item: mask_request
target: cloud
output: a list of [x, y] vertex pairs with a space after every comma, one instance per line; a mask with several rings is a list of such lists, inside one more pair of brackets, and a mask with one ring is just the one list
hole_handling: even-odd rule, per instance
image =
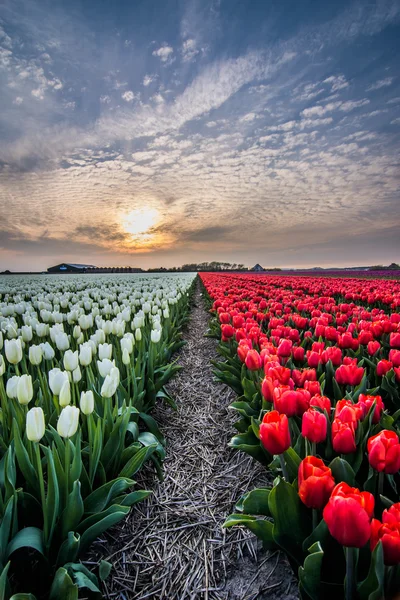
[[127, 90], [122, 94], [121, 98], [127, 102], [132, 102], [138, 96], [131, 90]]
[[331, 84], [331, 92], [333, 93], [339, 90], [347, 88], [349, 84], [346, 80], [345, 76], [341, 74], [342, 75], [335, 76], [331, 76], [327, 78], [322, 82], [324, 83]]
[[381, 80], [380, 80], [366, 88], [366, 91], [373, 91], [386, 87], [390, 86], [393, 82], [395, 78], [396, 77], [388, 77]]
[[155, 56], [159, 57], [162, 62], [165, 63], [170, 63], [172, 60], [173, 49], [172, 47], [167, 45], [166, 43], [159, 48], [151, 53]]
[[147, 87], [156, 80], [156, 76], [154, 75], [145, 75], [145, 76], [143, 79], [143, 86]]
[[181, 49], [182, 56], [182, 60], [185, 62], [189, 62], [193, 60], [199, 53], [201, 51], [197, 48], [197, 44], [195, 40], [191, 38], [189, 38], [183, 42]]

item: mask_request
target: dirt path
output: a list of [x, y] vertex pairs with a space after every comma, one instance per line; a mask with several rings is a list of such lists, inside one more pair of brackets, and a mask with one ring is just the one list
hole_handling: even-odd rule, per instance
[[124, 600], [164, 599], [173, 600], [241, 600], [297, 598], [295, 581], [283, 557], [278, 553], [260, 553], [256, 538], [247, 532], [240, 530], [222, 530], [222, 524], [243, 492], [266, 483], [265, 470], [255, 464], [252, 459], [229, 449], [227, 444], [233, 433], [233, 415], [227, 408], [232, 396], [228, 390], [214, 381], [209, 360], [216, 357], [216, 341], [204, 336], [208, 326], [208, 318], [198, 284], [189, 324], [184, 336], [187, 343], [180, 352], [179, 361], [183, 369], [168, 387], [178, 406], [178, 413], [167, 407], [160, 407], [155, 414], [168, 441], [164, 483], [150, 482], [155, 493], [134, 509], [130, 518], [100, 544], [102, 557], [114, 563], [112, 574], [107, 582], [106, 597]]

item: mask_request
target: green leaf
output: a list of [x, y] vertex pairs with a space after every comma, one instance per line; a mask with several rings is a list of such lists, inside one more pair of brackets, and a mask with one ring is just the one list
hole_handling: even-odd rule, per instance
[[162, 461], [165, 459], [165, 449], [163, 445], [159, 441], [153, 433], [145, 431], [141, 433], [138, 438], [140, 443], [144, 446], [150, 446], [156, 444], [156, 451]]
[[274, 486], [269, 495], [269, 507], [274, 521], [273, 534], [276, 543], [297, 562], [303, 564], [303, 557], [302, 544], [304, 539], [309, 535], [310, 529], [310, 520], [308, 511], [301, 502], [295, 487], [280, 477], [278, 483]]
[[109, 575], [111, 571], [112, 567], [112, 563], [109, 562], [104, 560], [101, 560], [99, 567], [99, 576], [101, 581], [105, 581]]
[[96, 539], [105, 531], [113, 526], [117, 523], [124, 518], [129, 511], [129, 507], [124, 507], [120, 506], [119, 509], [108, 515], [95, 524], [84, 532], [81, 538], [81, 550], [83, 551], [87, 549], [95, 539]]
[[260, 519], [250, 515], [237, 514], [233, 514], [228, 517], [223, 525], [224, 528], [229, 528], [233, 526], [239, 525], [247, 527], [251, 531], [263, 542], [263, 547], [266, 549], [271, 549], [276, 547], [276, 546], [273, 534], [273, 524], [271, 521]]
[[42, 530], [35, 527], [26, 527], [18, 532], [10, 542], [7, 547], [6, 556], [8, 557], [14, 552], [24, 547], [33, 549], [35, 550], [44, 556], [43, 534]]
[[311, 600], [320, 600], [321, 596], [320, 594], [321, 572], [322, 564], [324, 553], [322, 548], [319, 542], [317, 542], [309, 548], [310, 554], [305, 558], [304, 565], [299, 567], [299, 577], [300, 587], [306, 591]]
[[304, 540], [303, 545], [303, 551], [305, 552], [312, 546], [317, 542], [321, 543], [322, 546], [325, 547], [325, 542], [329, 537], [329, 531], [326, 522], [322, 518], [316, 528], [312, 531], [311, 535]]
[[356, 482], [355, 479], [355, 474], [350, 464], [345, 460], [339, 457], [335, 457], [329, 465], [336, 483], [345, 482], [349, 485], [354, 487]]
[[124, 466], [119, 473], [119, 477], [132, 477], [142, 466], [147, 459], [155, 452], [157, 448], [157, 444], [152, 444], [143, 448], [136, 453]]
[[[48, 479], [46, 503], [46, 516], [50, 525], [49, 528], [49, 538], [48, 542], [51, 542], [59, 515], [60, 507], [60, 489], [52, 453], [50, 449], [46, 447], [42, 447], [47, 457], [47, 475]], [[58, 459], [58, 455], [56, 449], [54, 449], [54, 454]]]
[[56, 564], [57, 566], [64, 565], [69, 562], [75, 561], [78, 555], [79, 550], [80, 546], [80, 534], [70, 531], [66, 540], [62, 544], [59, 550]]
[[125, 494], [114, 499], [114, 503], [124, 506], [128, 506], [130, 507], [139, 502], [143, 500], [153, 493], [152, 491], [141, 490], [137, 490], [128, 494]]
[[114, 498], [135, 484], [134, 480], [120, 477], [108, 482], [93, 492], [85, 499], [84, 503], [85, 513], [96, 513], [100, 512], [110, 504]]
[[28, 484], [33, 492], [34, 491], [35, 495], [39, 495], [39, 484], [36, 472], [31, 462], [27, 451], [21, 439], [19, 429], [16, 422], [14, 420], [13, 430], [15, 449], [18, 465], [25, 480]]
[[[146, 413], [140, 412], [139, 415], [141, 420], [143, 420], [147, 427], [150, 432], [157, 438], [160, 443], [164, 446], [166, 445], [166, 441], [158, 426], [158, 425], [154, 418]], [[158, 398], [158, 395], [160, 392], [157, 395]]]
[[78, 600], [78, 587], [73, 581], [65, 568], [61, 567], [57, 571], [54, 578], [53, 583], [50, 590], [49, 600]]
[[16, 496], [12, 496], [8, 501], [2, 518], [0, 521], [0, 565], [5, 562], [5, 552], [10, 538], [13, 519], [14, 508], [16, 507]]
[[291, 446], [288, 450], [283, 453], [283, 455], [289, 475], [292, 480], [297, 479], [298, 475], [298, 470], [301, 462], [301, 458], [295, 451]]
[[84, 513], [84, 506], [81, 494], [81, 485], [79, 481], [74, 481], [72, 490], [67, 500], [66, 507], [61, 516], [61, 535], [63, 540], [67, 536], [68, 532], [75, 532]]
[[360, 600], [380, 600], [385, 597], [384, 591], [385, 569], [383, 555], [383, 548], [380, 540], [372, 553], [370, 567], [367, 578], [358, 585], [358, 594]]
[[268, 503], [268, 498], [271, 488], [259, 488], [246, 493], [240, 499], [236, 505], [235, 509], [241, 512], [252, 515], [258, 515], [271, 516]]
[[7, 575], [10, 565], [10, 562], [8, 562], [4, 569], [2, 571], [0, 575], [0, 600], [6, 600], [6, 595], [8, 586], [8, 582]]
[[18, 594], [14, 594], [10, 599], [11, 600], [36, 600], [36, 597], [33, 595], [29, 593], [16, 593]]

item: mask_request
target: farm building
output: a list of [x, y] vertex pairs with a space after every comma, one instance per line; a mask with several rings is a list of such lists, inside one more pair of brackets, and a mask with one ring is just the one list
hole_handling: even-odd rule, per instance
[[249, 270], [253, 271], [258, 272], [266, 270], [261, 266], [261, 265], [257, 263], [257, 264]]
[[78, 264], [68, 263], [61, 263], [61, 264], [48, 268], [47, 271], [49, 273], [84, 273], [91, 269], [96, 269], [93, 265]]

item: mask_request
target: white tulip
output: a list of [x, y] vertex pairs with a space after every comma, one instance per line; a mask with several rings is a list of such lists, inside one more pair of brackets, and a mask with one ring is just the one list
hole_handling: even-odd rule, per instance
[[5, 362], [2, 356], [0, 354], [0, 377], [4, 375], [6, 368]]
[[71, 401], [71, 393], [70, 384], [69, 380], [65, 380], [61, 388], [59, 396], [59, 403], [61, 407], [64, 407], [69, 405]]
[[129, 365], [130, 363], [130, 355], [127, 349], [128, 348], [124, 348], [122, 352], [122, 361], [124, 365]]
[[61, 412], [57, 424], [57, 431], [61, 437], [68, 438], [72, 437], [76, 432], [78, 428], [79, 422], [79, 416], [80, 412], [79, 408], [74, 406], [68, 405]]
[[101, 361], [97, 361], [97, 364], [99, 372], [101, 376], [101, 377], [105, 377], [110, 374], [111, 369], [115, 366], [114, 362], [108, 359], [104, 359]]
[[43, 351], [41, 347], [37, 345], [33, 345], [29, 347], [29, 360], [32, 365], [38, 365], [42, 362], [43, 356]]
[[111, 375], [107, 375], [103, 383], [101, 390], [101, 396], [105, 398], [111, 398], [115, 393], [118, 387], [118, 383]]
[[22, 405], [27, 405], [32, 400], [33, 396], [33, 392], [32, 377], [29, 375], [24, 374], [20, 376], [17, 385], [17, 396], [18, 402]]
[[93, 413], [94, 409], [94, 395], [93, 393], [90, 389], [89, 391], [81, 393], [80, 402], [80, 408], [82, 413], [86, 415]]
[[111, 359], [112, 355], [112, 344], [109, 344], [105, 343], [103, 344], [99, 344], [98, 349], [98, 355], [100, 360], [107, 359]]
[[40, 343], [41, 350], [42, 349], [45, 360], [53, 360], [55, 355], [55, 352], [53, 348], [49, 343], [50, 342]]
[[128, 337], [123, 337], [120, 341], [121, 350], [124, 352], [125, 348], [130, 355], [133, 351], [133, 347], [132, 340]]
[[19, 338], [15, 340], [5, 340], [4, 344], [5, 348], [5, 354], [7, 359], [9, 363], [16, 365], [22, 360], [23, 354], [21, 341]]
[[67, 371], [74, 371], [78, 366], [78, 351], [72, 352], [71, 350], [67, 350], [64, 355], [63, 359], [64, 367]]
[[39, 407], [34, 407], [27, 412], [26, 419], [26, 431], [28, 440], [32, 442], [39, 442], [45, 434], [45, 419], [43, 410]]
[[69, 347], [70, 346], [68, 336], [66, 333], [60, 332], [55, 337], [55, 343], [58, 350], [62, 351], [66, 351]]
[[84, 344], [86, 345], [81, 345], [79, 349], [79, 361], [82, 366], [87, 366], [91, 364], [92, 360], [92, 348], [90, 344]]
[[18, 376], [14, 376], [7, 380], [6, 389], [6, 394], [9, 399], [16, 399], [17, 397], [17, 389], [19, 378]]
[[141, 341], [142, 337], [141, 329], [139, 328], [137, 329], [136, 329], [135, 333], [135, 337], [136, 341]]
[[78, 383], [82, 378], [82, 375], [81, 370], [79, 364], [76, 369], [73, 371], [72, 372], [72, 379], [74, 383]]
[[161, 331], [159, 330], [152, 329], [151, 332], [151, 340], [153, 343], [157, 343], [160, 341], [161, 337]]
[[62, 388], [65, 382], [69, 382], [68, 374], [66, 371], [62, 371], [58, 368], [53, 368], [55, 369], [50, 370], [48, 376], [49, 374], [49, 386], [51, 390], [54, 395], [59, 396]]

